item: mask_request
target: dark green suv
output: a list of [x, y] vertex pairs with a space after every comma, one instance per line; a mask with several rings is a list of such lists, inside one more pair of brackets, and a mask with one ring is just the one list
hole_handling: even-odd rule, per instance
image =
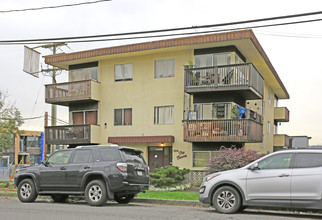
[[116, 146], [83, 146], [75, 148], [57, 151], [39, 165], [20, 169], [16, 174], [14, 180], [17, 190], [18, 197], [21, 202], [34, 202], [38, 195], [48, 195], [52, 197], [55, 202], [65, 202], [69, 195], [77, 195], [84, 196], [88, 204], [95, 206], [100, 206], [105, 204], [107, 200], [113, 199], [120, 203], [127, 203], [131, 201], [137, 193], [147, 190], [149, 186], [149, 169], [142, 155], [142, 151], [132, 148]]

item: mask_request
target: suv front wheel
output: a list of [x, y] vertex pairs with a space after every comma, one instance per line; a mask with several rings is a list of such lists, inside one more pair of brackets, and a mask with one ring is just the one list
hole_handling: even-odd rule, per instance
[[228, 186], [223, 186], [216, 190], [213, 196], [213, 205], [216, 210], [221, 213], [229, 214], [233, 213], [238, 212], [241, 206], [241, 198], [237, 190], [232, 187]]
[[92, 206], [100, 206], [104, 205], [107, 201], [107, 191], [105, 183], [101, 180], [94, 180], [87, 184], [85, 191], [85, 198], [88, 204]]
[[36, 190], [33, 180], [28, 178], [21, 181], [18, 186], [17, 191], [18, 197], [21, 202], [34, 202], [38, 196]]

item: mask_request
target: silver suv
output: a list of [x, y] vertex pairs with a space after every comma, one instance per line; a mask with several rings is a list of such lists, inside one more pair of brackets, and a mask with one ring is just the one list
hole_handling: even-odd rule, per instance
[[261, 158], [240, 169], [224, 171], [210, 174], [203, 178], [203, 182], [200, 187], [199, 197], [199, 201], [203, 203], [213, 205], [216, 210], [221, 213], [234, 213], [242, 210], [248, 206], [265, 207], [299, 208], [302, 209], [322, 209], [322, 150], [286, 150], [272, 153]]

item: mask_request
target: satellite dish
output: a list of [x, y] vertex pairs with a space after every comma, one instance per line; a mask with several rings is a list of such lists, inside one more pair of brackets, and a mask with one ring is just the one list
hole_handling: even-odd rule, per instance
[[24, 46], [24, 62], [23, 71], [35, 77], [39, 78], [39, 73], [40, 53], [33, 49], [26, 46]]

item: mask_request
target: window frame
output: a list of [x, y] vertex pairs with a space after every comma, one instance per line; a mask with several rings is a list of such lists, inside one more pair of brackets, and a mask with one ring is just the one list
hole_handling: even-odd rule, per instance
[[[73, 82], [79, 81], [90, 80], [98, 82], [98, 62], [92, 62], [90, 63], [84, 63], [72, 65], [69, 66], [69, 73], [70, 81]], [[81, 76], [83, 77], [78, 77]]]
[[[132, 81], [133, 79], [133, 63], [125, 63], [123, 64], [115, 64], [114, 67], [114, 80], [115, 82], [128, 81]], [[125, 78], [125, 66], [126, 66], [129, 65], [130, 67], [131, 73], [130, 71], [131, 77], [132, 78]], [[121, 69], [122, 78], [118, 79], [116, 79], [116, 75], [117, 67], [120, 67]]]
[[[259, 161], [258, 162], [258, 166], [259, 170], [271, 170], [288, 169], [292, 169], [293, 167], [294, 153], [289, 153], [291, 152], [287, 153], [287, 152], [285, 153], [275, 154], [265, 158]], [[288, 155], [290, 156], [290, 160], [289, 163], [288, 168], [267, 168], [265, 169], [261, 168], [261, 163], [263, 163], [263, 162], [273, 158], [275, 157], [286, 156], [284, 155]]]
[[[93, 163], [94, 159], [93, 161], [93, 154], [91, 149], [78, 149], [80, 150], [75, 150], [75, 151], [72, 158], [70, 163], [73, 164], [80, 164]], [[75, 159], [76, 154], [80, 152], [89, 152], [89, 154], [86, 162], [81, 162], [77, 161], [77, 162], [74, 161]]]
[[321, 153], [311, 152], [300, 152], [295, 154], [294, 162], [292, 166], [292, 168], [297, 169], [305, 169], [320, 168], [322, 167], [322, 162], [321, 165], [317, 166], [316, 165], [314, 166], [303, 167], [301, 166], [297, 166], [298, 158], [301, 155], [310, 155], [311, 159], [312, 162], [312, 156], [314, 156], [319, 155], [321, 159], [322, 158], [322, 154]]
[[87, 111], [88, 112], [96, 112], [96, 124], [91, 124], [94, 125], [98, 125], [98, 109], [91, 109], [87, 110], [83, 110], [73, 111], [69, 112], [71, 113], [71, 119], [72, 125], [74, 125], [73, 114], [74, 113], [83, 113], [83, 124], [80, 125], [84, 125], [88, 124], [86, 122], [87, 117], [86, 116]]
[[[73, 154], [72, 150], [63, 150], [61, 151], [57, 151], [52, 154], [46, 161], [46, 163], [53, 165], [56, 165], [69, 164], [70, 159], [71, 161], [72, 152]], [[55, 157], [60, 153], [66, 153], [69, 152], [69, 157], [66, 163], [50, 163], [50, 160]]]
[[209, 165], [212, 155], [213, 157], [215, 154], [219, 154], [221, 152], [219, 151], [203, 151], [198, 150], [196, 151], [192, 151], [192, 167], [195, 168], [205, 168], [209, 166], [197, 166], [193, 165], [195, 164], [194, 157], [195, 159], [195, 152], [200, 153], [204, 153], [208, 152], [209, 153], [209, 157], [208, 164]]
[[[165, 106], [154, 106], [154, 115], [153, 113], [154, 119], [154, 125], [165, 125], [174, 124], [174, 105], [167, 105]], [[163, 117], [163, 123], [160, 123], [160, 109], [163, 108], [171, 108], [172, 106], [171, 121], [170, 123], [166, 122], [165, 116], [166, 116], [164, 113]]]
[[[133, 109], [131, 108], [116, 108], [118, 109], [114, 109], [114, 126], [132, 126], [133, 124]], [[130, 124], [126, 124], [125, 121], [125, 110], [131, 110], [131, 120]], [[121, 110], [121, 124], [116, 124], [116, 112], [117, 110]]]
[[[169, 59], [164, 59], [154, 60], [154, 78], [157, 79], [164, 78], [168, 78], [175, 77], [175, 58], [167, 58]], [[157, 73], [161, 70], [156, 69], [160, 66], [158, 65], [163, 65], [167, 64], [167, 66], [170, 65], [166, 62], [169, 61], [174, 62], [170, 64], [173, 66], [173, 70], [172, 67], [170, 73]]]

